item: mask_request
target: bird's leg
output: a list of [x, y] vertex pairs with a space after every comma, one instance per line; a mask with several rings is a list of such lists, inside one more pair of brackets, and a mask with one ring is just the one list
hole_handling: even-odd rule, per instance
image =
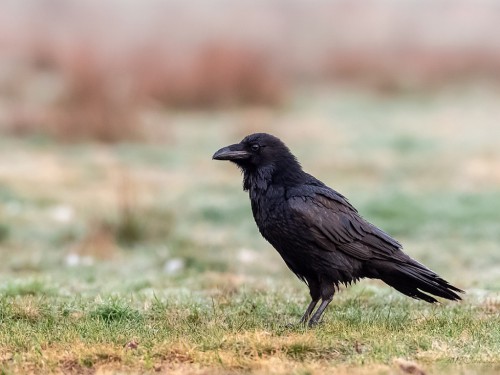
[[309, 288], [311, 299], [311, 301], [306, 310], [299, 323], [300, 324], [306, 324], [309, 319], [321, 296], [320, 284], [318, 280], [314, 278], [307, 278], [307, 284]]
[[307, 308], [305, 312], [300, 321], [300, 324], [303, 324], [307, 323], [307, 322], [319, 300], [319, 296], [318, 298], [313, 298]]
[[333, 299], [333, 296], [329, 297], [331, 298], [326, 299], [322, 299], [322, 301], [318, 309], [309, 321], [308, 325], [310, 326], [308, 327], [312, 327], [318, 324], [324, 311]]
[[318, 324], [325, 310], [332, 300], [335, 292], [335, 285], [332, 283], [322, 283], [320, 288], [321, 292], [321, 298], [322, 302], [317, 310], [309, 321], [308, 326], [312, 327]]

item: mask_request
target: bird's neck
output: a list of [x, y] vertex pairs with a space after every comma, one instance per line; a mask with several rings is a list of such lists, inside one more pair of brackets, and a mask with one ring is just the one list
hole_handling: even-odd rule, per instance
[[262, 167], [264, 168], [246, 169], [243, 170], [243, 189], [246, 191], [266, 191], [270, 183], [272, 182], [274, 170], [270, 167]]
[[261, 192], [260, 193], [267, 191], [271, 184], [276, 187], [280, 186], [287, 187], [295, 186], [303, 182], [304, 178], [304, 173], [299, 165], [289, 165], [285, 168], [281, 168], [272, 165], [253, 169], [247, 169], [243, 170], [243, 187], [245, 191]]

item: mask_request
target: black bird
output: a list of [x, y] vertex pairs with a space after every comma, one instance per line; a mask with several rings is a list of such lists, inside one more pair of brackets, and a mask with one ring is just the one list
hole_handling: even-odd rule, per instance
[[[386, 233], [364, 219], [345, 197], [304, 171], [295, 157], [281, 140], [264, 132], [247, 136], [239, 143], [222, 148], [213, 155], [213, 159], [233, 161], [243, 172], [243, 189], [249, 193], [253, 215], [260, 232], [266, 240], [272, 244], [292, 271], [308, 285], [312, 299], [300, 321], [311, 326], [317, 324], [340, 284], [349, 284], [363, 278], [380, 279], [405, 295], [432, 303], [438, 301], [429, 294], [451, 300], [461, 300], [455, 292], [464, 292], [453, 286], [432, 271], [403, 252], [401, 244]], [[311, 318], [312, 313], [320, 298], [322, 303]]]

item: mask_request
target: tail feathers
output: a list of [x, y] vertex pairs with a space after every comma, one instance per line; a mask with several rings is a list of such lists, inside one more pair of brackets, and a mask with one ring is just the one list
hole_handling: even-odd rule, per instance
[[432, 303], [438, 302], [435, 298], [429, 295], [430, 294], [450, 300], [461, 300], [461, 297], [456, 293], [464, 293], [464, 291], [455, 287], [421, 264], [413, 260], [404, 263], [381, 262], [377, 268], [379, 278], [400, 292], [415, 299], [420, 299]]

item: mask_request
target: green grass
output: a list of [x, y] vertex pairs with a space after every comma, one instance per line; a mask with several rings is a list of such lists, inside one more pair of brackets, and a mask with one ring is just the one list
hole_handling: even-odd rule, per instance
[[[242, 109], [230, 112], [168, 113], [171, 139], [164, 143], [103, 145], [84, 143], [71, 145], [3, 137], [0, 141], [0, 361], [0, 373], [172, 372], [177, 373], [392, 374], [405, 366], [404, 359], [429, 373], [468, 374], [498, 374], [500, 354], [500, 233], [498, 229], [500, 206], [500, 150], [495, 133], [498, 123], [479, 114], [484, 112], [499, 117], [498, 92], [481, 96], [474, 91], [440, 92], [424, 98], [414, 95], [381, 98], [363, 93], [324, 93], [297, 98], [279, 111], [265, 110], [270, 120], [245, 125], [254, 112]], [[287, 324], [298, 321], [308, 302], [307, 288], [292, 275], [275, 251], [258, 235], [238, 170], [231, 164], [211, 161], [213, 151], [252, 132], [265, 130], [283, 137], [308, 171], [347, 196], [362, 215], [399, 239], [407, 252], [467, 292], [464, 301], [433, 306], [404, 297], [381, 283], [365, 280], [336, 294], [321, 326], [312, 330]]]
[[[388, 289], [363, 283], [340, 292], [328, 311], [322, 325], [312, 330], [299, 326], [289, 327], [287, 323], [297, 323], [306, 304], [307, 297], [304, 291], [271, 286], [228, 288], [221, 280], [217, 289], [201, 287], [209, 281], [199, 277], [196, 289], [177, 287], [162, 288], [143, 283], [144, 289], [132, 284], [122, 285], [119, 291], [103, 293], [87, 291], [76, 296], [69, 295], [61, 285], [35, 280], [23, 285], [10, 285], [3, 290], [0, 299], [0, 355], [10, 359], [1, 364], [6, 372], [24, 372], [28, 367], [40, 372], [54, 372], [70, 362], [80, 367], [93, 369], [112, 364], [116, 370], [127, 371], [168, 368], [170, 360], [179, 357], [180, 362], [195, 363], [207, 369], [241, 371], [256, 370], [271, 358], [278, 358], [286, 363], [292, 362], [305, 371], [316, 361], [324, 362], [324, 370], [340, 365], [369, 367], [378, 364], [391, 364], [394, 358], [412, 358], [425, 367], [447, 365], [456, 370], [458, 365], [469, 366], [480, 363], [493, 365], [499, 361], [500, 341], [498, 300], [487, 300], [469, 295], [464, 302], [433, 306], [407, 299]], [[129, 342], [137, 342], [137, 348], [126, 349]], [[286, 365], [280, 372], [288, 372]]]
[[[182, 294], [167, 298], [140, 294], [89, 298], [61, 296], [31, 296], [10, 294], [2, 298], [0, 321], [0, 346], [3, 354], [25, 352], [26, 356], [16, 354], [3, 364], [6, 371], [22, 371], [28, 357], [38, 371], [49, 372], [58, 370], [58, 356], [64, 354], [64, 361], [73, 361], [80, 366], [96, 368], [112, 361], [121, 369], [138, 369], [146, 362], [150, 368], [167, 366], [167, 359], [177, 355], [188, 361], [211, 369], [254, 370], [258, 362], [273, 357], [300, 363], [301, 368], [306, 369], [311, 361], [326, 361], [328, 366], [339, 364], [352, 366], [388, 364], [395, 358], [414, 358], [424, 364], [448, 364], [497, 363], [500, 350], [500, 319], [487, 304], [474, 304], [470, 298], [465, 303], [431, 306], [384, 292], [365, 293], [362, 288], [357, 287], [347, 292], [341, 293], [319, 327], [311, 330], [300, 326], [289, 327], [287, 323], [297, 322], [305, 301], [286, 290], [221, 292], [211, 296], [207, 293], [189, 298]], [[133, 340], [138, 348], [131, 349], [123, 348]]]

